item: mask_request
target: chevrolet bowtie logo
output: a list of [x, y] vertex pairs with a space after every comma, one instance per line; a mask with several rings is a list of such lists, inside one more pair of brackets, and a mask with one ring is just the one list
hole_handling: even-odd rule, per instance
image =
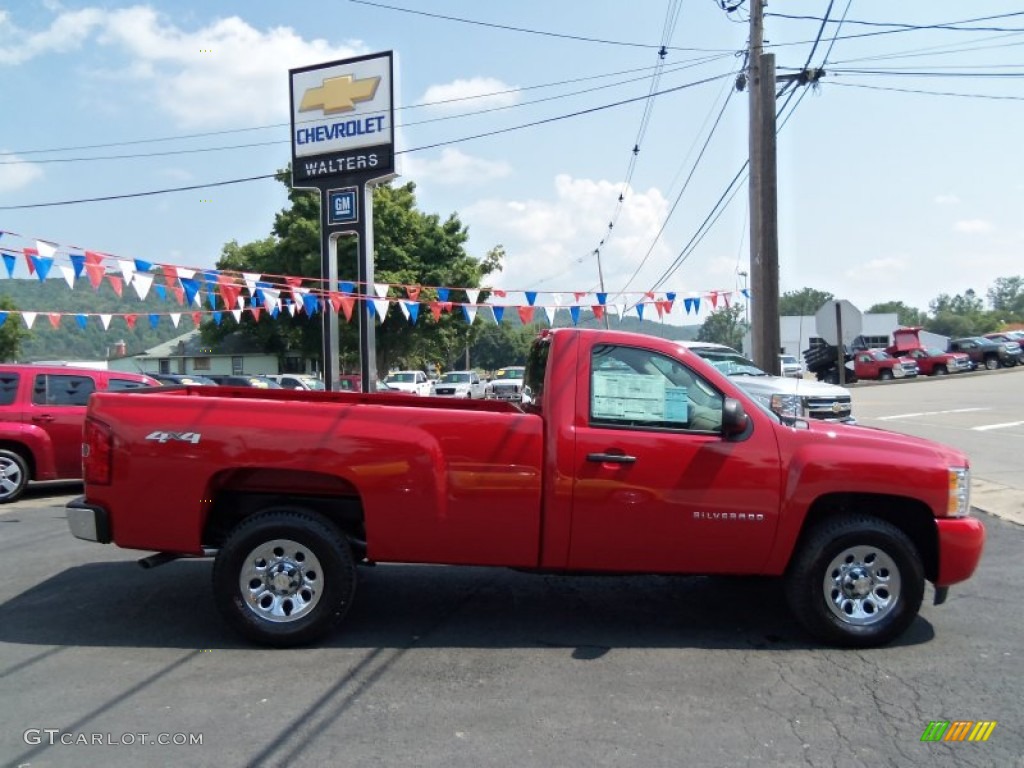
[[321, 109], [325, 115], [329, 115], [354, 110], [356, 102], [361, 102], [373, 99], [381, 78], [374, 77], [355, 80], [351, 74], [324, 79], [321, 86], [307, 89], [302, 98], [299, 109], [300, 112]]

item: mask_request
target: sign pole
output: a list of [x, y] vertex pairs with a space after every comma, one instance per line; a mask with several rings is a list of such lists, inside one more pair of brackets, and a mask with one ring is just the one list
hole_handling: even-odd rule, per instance
[[368, 302], [373, 295], [374, 271], [373, 212], [373, 190], [371, 184], [365, 184], [359, 198], [360, 220], [363, 224], [357, 240], [358, 279], [366, 299], [359, 315], [359, 337], [361, 388], [363, 393], [375, 391], [377, 379], [375, 324], [374, 316], [369, 313]]
[[837, 331], [837, 342], [838, 385], [845, 386], [846, 382], [845, 355], [845, 347], [843, 333], [841, 310], [841, 305], [837, 302], [835, 306], [835, 311]]

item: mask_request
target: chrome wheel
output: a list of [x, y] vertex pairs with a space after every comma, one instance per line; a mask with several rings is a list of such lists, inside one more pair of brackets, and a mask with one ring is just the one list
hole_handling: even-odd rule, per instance
[[824, 597], [831, 612], [843, 622], [859, 626], [870, 625], [883, 620], [896, 606], [900, 598], [901, 581], [899, 569], [893, 559], [882, 548], [870, 546], [854, 546], [846, 549], [834, 558], [827, 568], [823, 582]]
[[22, 469], [16, 462], [4, 457], [0, 457], [0, 497], [6, 497], [21, 489], [24, 481]]
[[239, 574], [239, 587], [248, 609], [261, 619], [277, 623], [296, 621], [313, 611], [320, 599], [323, 586], [323, 570], [317, 557], [308, 547], [290, 539], [277, 539], [260, 544], [246, 556]]

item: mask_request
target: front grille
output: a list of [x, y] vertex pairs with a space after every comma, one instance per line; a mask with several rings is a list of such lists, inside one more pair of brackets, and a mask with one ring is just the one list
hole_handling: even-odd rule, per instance
[[847, 395], [835, 397], [826, 396], [806, 398], [808, 413], [811, 418], [833, 420], [850, 418], [852, 408], [851, 397]]

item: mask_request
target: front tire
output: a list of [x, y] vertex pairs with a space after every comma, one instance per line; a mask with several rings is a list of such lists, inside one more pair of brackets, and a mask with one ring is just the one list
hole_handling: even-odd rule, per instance
[[1000, 363], [998, 358], [994, 356], [990, 356], [985, 358], [984, 365], [987, 370], [995, 370], [1000, 367]]
[[948, 371], [945, 365], [937, 365], [933, 371], [933, 375], [938, 376], [943, 376], [948, 374]]
[[277, 507], [268, 509], [242, 521], [228, 537], [214, 562], [213, 581], [215, 601], [226, 622], [245, 638], [260, 644], [278, 647], [290, 647], [309, 643], [328, 633], [346, 614], [353, 600], [356, 580], [354, 563], [349, 544], [341, 532], [325, 519], [302, 508]]
[[888, 381], [893, 379], [893, 372], [889, 369], [882, 369], [879, 374], [879, 379], [883, 381]]
[[21, 455], [14, 451], [4, 449], [0, 451], [0, 503], [9, 503], [18, 499], [22, 494], [27, 486], [29, 479], [29, 471], [26, 461]]
[[924, 592], [924, 571], [920, 556], [912, 541], [899, 529], [885, 521], [868, 516], [827, 519], [805, 535], [786, 575], [786, 595], [793, 613], [808, 632], [826, 643], [849, 647], [872, 647], [889, 643], [904, 632], [918, 615]]

